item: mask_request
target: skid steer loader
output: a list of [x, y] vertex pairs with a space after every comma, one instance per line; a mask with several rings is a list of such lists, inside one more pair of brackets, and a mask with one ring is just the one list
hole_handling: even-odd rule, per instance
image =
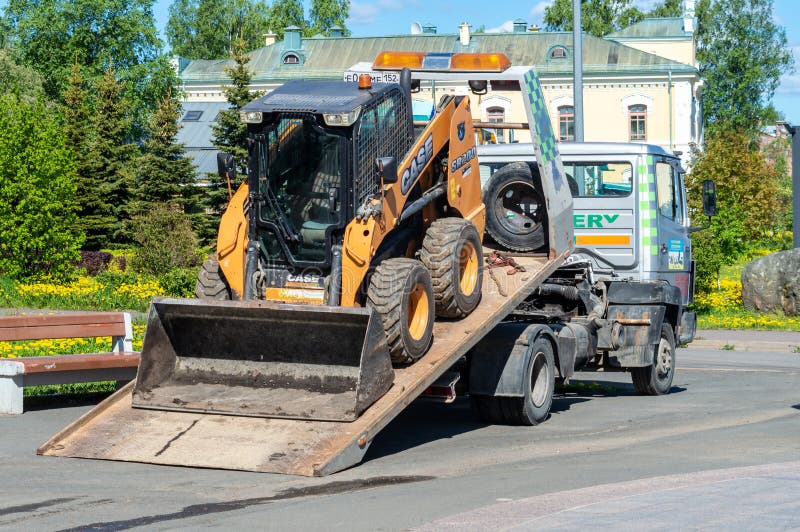
[[[154, 299], [151, 307], [132, 403], [137, 408], [350, 422], [390, 389], [394, 378], [392, 363], [406, 365], [422, 357], [431, 344], [434, 317], [460, 318], [469, 314], [480, 302], [482, 279], [482, 238], [485, 220], [469, 97], [442, 96], [428, 125], [416, 135], [411, 107], [411, 73], [404, 68], [399, 83], [372, 83], [369, 75], [360, 76], [358, 82], [292, 81], [245, 106], [241, 113], [248, 130], [249, 155], [246, 180], [233, 195], [221, 219], [216, 254], [203, 265], [196, 288], [200, 300]], [[221, 175], [234, 178], [236, 165], [232, 157], [221, 153], [218, 160]]]

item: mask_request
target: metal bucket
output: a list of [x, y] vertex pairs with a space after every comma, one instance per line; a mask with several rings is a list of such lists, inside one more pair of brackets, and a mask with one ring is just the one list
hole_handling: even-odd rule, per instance
[[380, 317], [372, 309], [339, 307], [291, 305], [262, 301], [232, 302], [213, 302], [190, 299], [155, 298], [151, 305], [132, 402], [135, 408], [331, 421], [352, 421], [392, 387], [394, 376]]

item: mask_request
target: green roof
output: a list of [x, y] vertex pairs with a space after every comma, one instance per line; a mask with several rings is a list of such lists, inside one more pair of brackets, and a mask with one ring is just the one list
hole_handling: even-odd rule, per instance
[[684, 18], [647, 18], [630, 26], [604, 36], [609, 39], [629, 38], [644, 39], [690, 38], [693, 34], [684, 30]]
[[[458, 34], [431, 34], [376, 37], [347, 37], [303, 40], [300, 52], [304, 57], [303, 65], [283, 65], [281, 59], [286, 50], [282, 41], [252, 51], [249, 67], [255, 73], [253, 81], [307, 78], [340, 79], [343, 72], [359, 62], [372, 62], [379, 52], [387, 50], [437, 52], [503, 52], [514, 65], [534, 65], [540, 74], [572, 74], [572, 32], [528, 32], [524, 33], [473, 33], [469, 46], [460, 45]], [[619, 43], [585, 34], [583, 43], [584, 73], [591, 74], [634, 72], [696, 72], [693, 67], [638, 50]], [[233, 65], [232, 60], [193, 60], [180, 73], [184, 82], [214, 81], [227, 79], [224, 69]], [[563, 46], [570, 52], [567, 60], [548, 60], [548, 52], [555, 46]]]

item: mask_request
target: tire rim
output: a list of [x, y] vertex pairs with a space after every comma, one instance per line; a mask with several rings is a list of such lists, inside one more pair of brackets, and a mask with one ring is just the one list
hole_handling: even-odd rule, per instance
[[429, 306], [427, 294], [425, 287], [422, 283], [417, 283], [414, 287], [409, 296], [408, 303], [408, 329], [411, 336], [414, 340], [421, 340], [425, 334], [428, 325], [429, 315]]
[[542, 218], [542, 202], [540, 196], [530, 184], [522, 181], [516, 181], [507, 184], [501, 189], [494, 201], [494, 213], [501, 226], [506, 230], [516, 235], [528, 235], [537, 230], [541, 224]]
[[459, 259], [459, 275], [461, 292], [466, 296], [470, 296], [476, 288], [479, 268], [477, 251], [471, 242], [466, 242], [461, 251]]
[[661, 380], [665, 380], [669, 375], [672, 370], [672, 351], [669, 342], [663, 338], [661, 338], [656, 355], [656, 363], [657, 377]]
[[544, 353], [539, 350], [534, 356], [531, 378], [531, 399], [535, 407], [540, 408], [545, 404], [549, 393], [550, 373], [550, 369], [547, 363], [546, 357]]

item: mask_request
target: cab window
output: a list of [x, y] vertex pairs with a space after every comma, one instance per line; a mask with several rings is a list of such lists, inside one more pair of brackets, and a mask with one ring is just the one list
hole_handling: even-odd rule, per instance
[[683, 200], [680, 195], [680, 175], [673, 166], [665, 162], [656, 162], [656, 181], [658, 208], [660, 215], [679, 224], [683, 223]]

